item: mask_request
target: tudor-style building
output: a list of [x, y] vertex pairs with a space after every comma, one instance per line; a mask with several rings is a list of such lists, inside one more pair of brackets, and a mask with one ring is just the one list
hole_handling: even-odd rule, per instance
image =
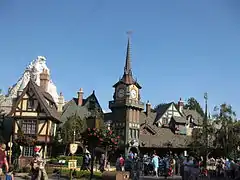
[[104, 119], [106, 123], [111, 123], [111, 126], [122, 139], [122, 150], [124, 149], [125, 153], [129, 152], [129, 150], [135, 151], [148, 152], [154, 149], [168, 150], [170, 149], [176, 152], [182, 152], [188, 148], [188, 145], [191, 139], [192, 130], [201, 126], [203, 119], [195, 110], [184, 109], [184, 103], [180, 100], [177, 105], [173, 102], [159, 105], [157, 109], [153, 110], [149, 102], [146, 103], [146, 109], [141, 99], [141, 95], [140, 91], [141, 87], [137, 81], [133, 78], [131, 66], [130, 51], [130, 41], [128, 38], [126, 61], [122, 78], [113, 86], [115, 89], [112, 101], [109, 102], [109, 108], [113, 112], [105, 113]]
[[60, 115], [57, 110], [57, 106], [52, 97], [47, 91], [49, 80], [49, 74], [47, 70], [43, 70], [43, 71], [40, 75], [40, 86], [37, 85], [34, 80], [33, 73], [26, 87], [22, 89], [20, 88], [18, 92], [18, 96], [13, 104], [12, 109], [8, 116], [13, 118], [13, 141], [18, 141], [20, 138], [24, 140], [29, 138], [35, 142], [34, 145], [20, 144], [21, 153], [20, 158], [20, 166], [27, 164], [29, 160], [34, 154], [34, 148], [37, 146], [39, 149], [40, 154], [44, 157], [51, 155], [51, 144], [55, 135], [56, 131], [56, 125], [60, 123]]
[[100, 128], [102, 122], [103, 112], [101, 107], [95, 94], [95, 91], [94, 91], [86, 98], [84, 98], [84, 95], [83, 88], [79, 88], [81, 89], [77, 92], [77, 96], [75, 99], [75, 97], [64, 105], [63, 108], [62, 114], [60, 120], [61, 118], [62, 126], [71, 116], [76, 115], [80, 117], [80, 118], [86, 120], [87, 126], [87, 127], [92, 128]]

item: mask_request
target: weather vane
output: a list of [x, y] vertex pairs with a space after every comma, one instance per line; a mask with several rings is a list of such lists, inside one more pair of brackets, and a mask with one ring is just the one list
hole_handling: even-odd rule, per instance
[[128, 31], [126, 32], [129, 38], [130, 38], [133, 32], [132, 31]]

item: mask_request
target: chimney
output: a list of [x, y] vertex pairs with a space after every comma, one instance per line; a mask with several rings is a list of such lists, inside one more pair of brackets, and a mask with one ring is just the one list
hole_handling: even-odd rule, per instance
[[151, 103], [150, 105], [149, 101], [147, 101], [146, 106], [146, 114], [149, 115], [151, 111]]
[[84, 93], [82, 88], [81, 87], [78, 93], [78, 106], [82, 106], [83, 102], [83, 95]]
[[43, 69], [42, 73], [40, 75], [40, 87], [42, 87], [47, 93], [48, 89], [48, 86], [50, 78], [49, 74], [47, 69]]
[[180, 113], [183, 113], [184, 102], [183, 102], [181, 98], [180, 98], [178, 102], [178, 109]]
[[58, 103], [57, 110], [58, 112], [62, 112], [63, 111], [64, 101], [64, 97], [61, 91], [58, 99]]

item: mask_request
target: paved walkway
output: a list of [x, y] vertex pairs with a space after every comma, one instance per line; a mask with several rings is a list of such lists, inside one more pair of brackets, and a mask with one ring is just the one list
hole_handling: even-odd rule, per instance
[[[161, 177], [149, 176], [142, 176], [141, 175], [140, 180], [156, 180], [154, 179], [158, 180], [161, 179], [165, 179], [165, 177]], [[178, 180], [182, 180], [181, 176], [175, 176], [171, 177], [167, 177], [167, 179]]]

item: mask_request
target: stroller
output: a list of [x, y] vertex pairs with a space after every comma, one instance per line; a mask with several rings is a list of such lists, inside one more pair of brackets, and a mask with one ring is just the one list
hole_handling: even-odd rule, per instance
[[148, 159], [145, 159], [143, 163], [144, 167], [143, 166], [144, 171], [144, 175], [146, 176], [154, 174], [153, 173], [153, 169], [154, 171], [153, 165], [150, 158], [146, 158]]
[[166, 172], [166, 171], [165, 168], [166, 170], [166, 165], [164, 161], [165, 160], [160, 159], [159, 164], [158, 175], [161, 176], [165, 176]]

